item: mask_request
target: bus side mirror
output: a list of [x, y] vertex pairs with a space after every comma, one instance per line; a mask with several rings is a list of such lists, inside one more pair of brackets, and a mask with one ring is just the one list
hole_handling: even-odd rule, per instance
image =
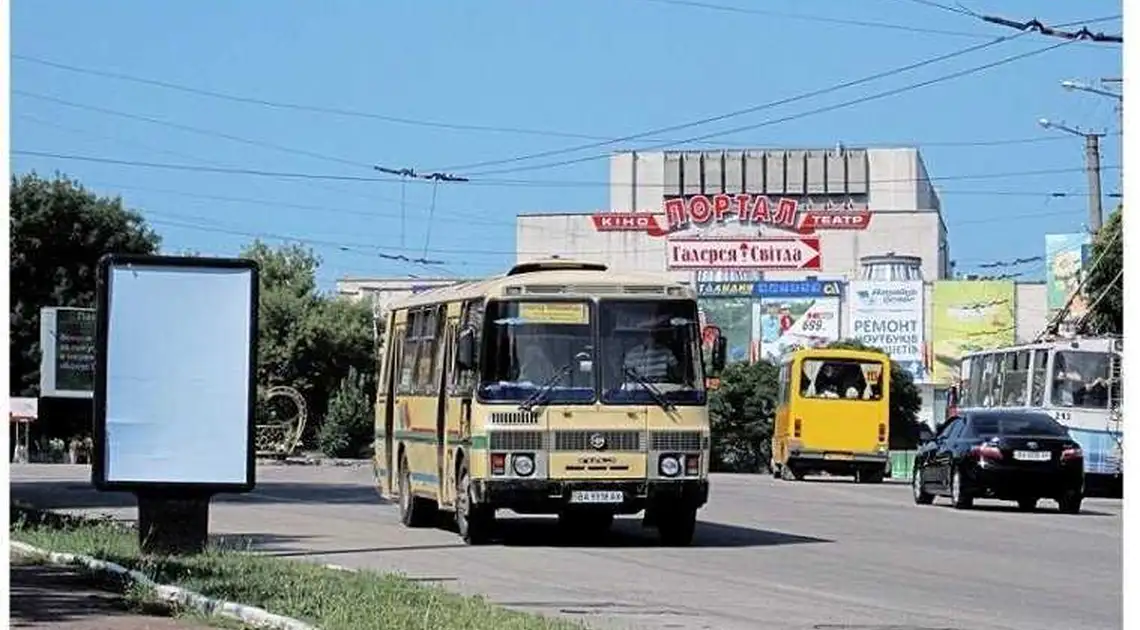
[[463, 371], [472, 371], [475, 367], [475, 343], [474, 330], [471, 328], [465, 328], [460, 331], [457, 343], [457, 355], [456, 359], [458, 368]]
[[713, 350], [711, 363], [711, 367], [714, 374], [721, 372], [725, 368], [727, 359], [727, 339], [723, 336], [718, 336], [713, 346]]

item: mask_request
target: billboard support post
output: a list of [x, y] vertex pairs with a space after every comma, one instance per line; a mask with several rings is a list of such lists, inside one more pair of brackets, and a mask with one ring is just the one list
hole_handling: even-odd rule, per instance
[[137, 498], [139, 547], [146, 554], [187, 555], [204, 552], [208, 545], [209, 504], [214, 494], [250, 492], [256, 485], [255, 439], [256, 367], [258, 340], [259, 267], [254, 260], [109, 254], [98, 261], [94, 385], [94, 446], [92, 456], [92, 485], [100, 492], [130, 492]]
[[172, 492], [140, 490], [135, 492], [138, 508], [138, 539], [141, 552], [145, 554], [162, 555], [191, 555], [205, 551], [208, 541], [209, 506], [212, 495], [206, 492]]

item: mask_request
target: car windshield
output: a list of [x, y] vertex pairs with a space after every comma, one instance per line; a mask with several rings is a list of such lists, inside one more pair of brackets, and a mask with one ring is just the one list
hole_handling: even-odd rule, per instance
[[1049, 416], [1041, 414], [1019, 414], [1017, 415], [983, 415], [973, 417], [971, 423], [975, 436], [984, 439], [996, 437], [1034, 437], [1041, 436], [1068, 437], [1068, 430]]
[[1107, 409], [1109, 405], [1109, 380], [1111, 372], [1111, 362], [1109, 353], [1076, 351], [1061, 351], [1056, 353], [1053, 364], [1052, 395], [1052, 403], [1058, 406], [1091, 409]]
[[600, 305], [600, 333], [604, 359], [602, 370], [602, 401], [608, 403], [630, 403], [649, 404], [660, 403], [659, 397], [672, 404], [699, 404], [705, 400], [704, 381], [699, 348], [699, 321], [696, 303], [692, 301], [674, 300], [649, 301], [645, 300], [601, 300]]
[[589, 302], [549, 301], [545, 302], [492, 300], [488, 303], [485, 317], [479, 396], [488, 401], [524, 401], [543, 388], [542, 401], [548, 403], [592, 402], [595, 397], [595, 381], [592, 365], [594, 338], [591, 324], [593, 308]]
[[882, 387], [884, 363], [880, 361], [861, 360], [841, 358], [805, 359], [802, 364], [800, 395], [807, 398], [822, 398], [877, 401], [882, 399]]

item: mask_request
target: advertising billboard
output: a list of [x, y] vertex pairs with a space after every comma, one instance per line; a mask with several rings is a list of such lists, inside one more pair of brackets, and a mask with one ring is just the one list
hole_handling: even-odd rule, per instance
[[714, 326], [720, 329], [727, 342], [727, 362], [732, 363], [750, 360], [752, 306], [750, 297], [737, 297], [729, 298], [717, 297], [715, 298], [699, 298], [699, 304], [705, 320], [702, 326]]
[[590, 217], [597, 232], [639, 232], [658, 237], [733, 224], [748, 227], [767, 227], [779, 229], [791, 234], [810, 235], [823, 231], [862, 231], [868, 229], [873, 215], [865, 205], [857, 206], [848, 202], [837, 204], [831, 198], [819, 206], [808, 200], [791, 197], [772, 197], [755, 194], [740, 193], [736, 194], [693, 195], [666, 199], [661, 211], [621, 212], [599, 212]]
[[1016, 289], [1013, 281], [986, 281], [944, 280], [934, 282], [932, 298], [933, 380], [939, 384], [950, 384], [958, 379], [961, 355], [966, 352], [1000, 347], [1016, 343]]
[[[1072, 234], [1049, 234], [1045, 236], [1046, 282], [1046, 302], [1050, 317], [1063, 307], [1079, 286], [1082, 279], [1082, 271], [1087, 262], [1088, 253], [1091, 245], [1091, 236], [1085, 232]], [[1078, 321], [1087, 312], [1087, 304], [1082, 296], [1077, 296], [1070, 306], [1070, 312], [1067, 321]]]
[[40, 373], [40, 396], [52, 398], [92, 398], [94, 386], [95, 360], [96, 314], [94, 308], [42, 307], [40, 313], [40, 344], [41, 350]]
[[720, 328], [728, 343], [728, 358], [730, 362], [749, 361], [754, 362], [762, 358], [773, 360], [791, 349], [828, 343], [839, 338], [840, 326], [840, 310], [843, 282], [831, 280], [804, 280], [800, 281], [728, 281], [698, 282], [696, 286], [701, 309], [707, 324]]
[[756, 283], [754, 290], [755, 298], [752, 305], [752, 360], [776, 361], [785, 353], [799, 348], [821, 346], [839, 339], [840, 331], [841, 288], [839, 282], [802, 281], [776, 282], [778, 281]]
[[925, 329], [924, 324], [924, 285], [922, 281], [854, 281], [849, 284], [848, 299], [848, 320], [850, 324], [851, 337], [871, 346], [877, 347], [888, 353], [900, 367], [911, 374], [916, 383], [928, 382], [929, 373], [924, 360]]
[[820, 269], [820, 242], [818, 237], [797, 238], [695, 239], [676, 239], [668, 241], [666, 253], [667, 268], [671, 270], [722, 269], [794, 270]]

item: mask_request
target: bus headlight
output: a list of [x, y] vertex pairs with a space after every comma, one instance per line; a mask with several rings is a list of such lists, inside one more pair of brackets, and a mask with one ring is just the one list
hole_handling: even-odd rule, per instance
[[530, 476], [535, 471], [535, 465], [533, 457], [528, 454], [517, 454], [513, 456], [512, 466], [516, 474], [523, 477]]
[[662, 455], [659, 461], [659, 469], [661, 474], [667, 477], [675, 477], [680, 473], [681, 465], [677, 457], [672, 455]]

